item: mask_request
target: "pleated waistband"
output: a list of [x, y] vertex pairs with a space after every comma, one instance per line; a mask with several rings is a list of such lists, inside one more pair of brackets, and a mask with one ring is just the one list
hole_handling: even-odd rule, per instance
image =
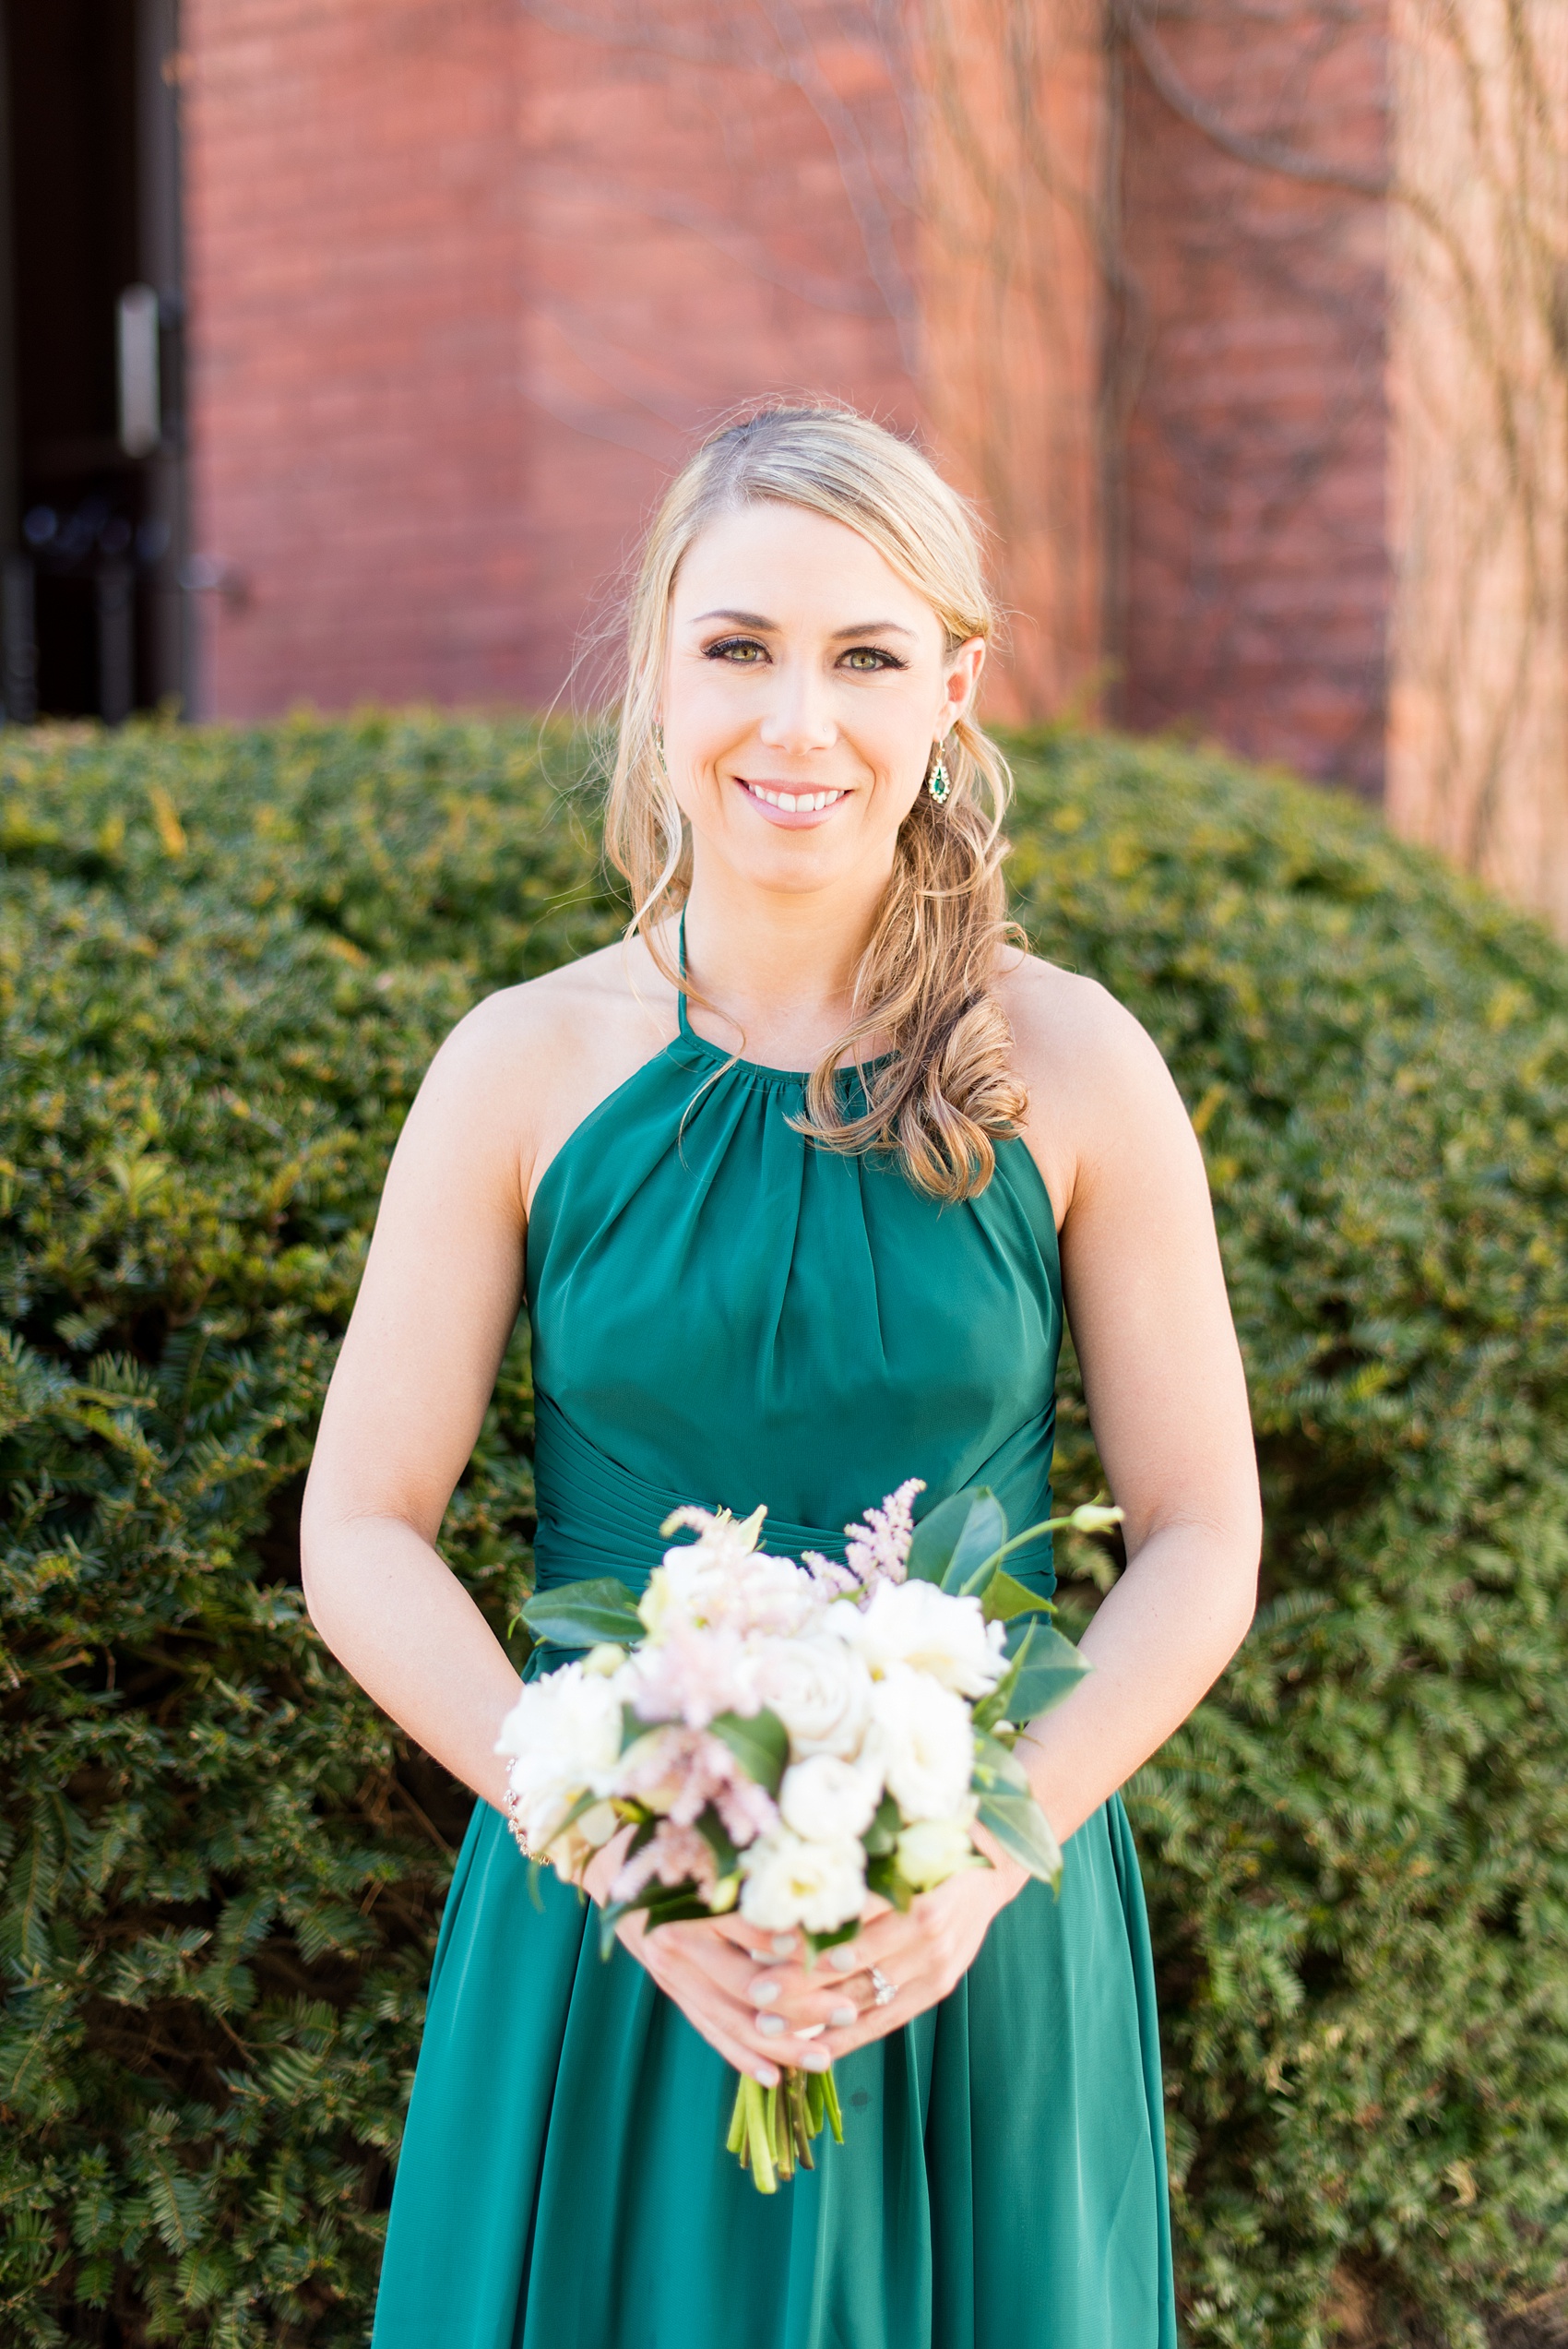
[[[612, 1576], [639, 1593], [670, 1544], [659, 1530], [673, 1510], [693, 1503], [718, 1508], [719, 1497], [658, 1486], [636, 1475], [592, 1443], [545, 1393], [536, 1393], [536, 1589], [542, 1591], [567, 1582]], [[1008, 1509], [1016, 1531], [1029, 1520], [1021, 1508], [1041, 1518], [1050, 1512], [1050, 1486], [1039, 1478], [1037, 1430], [1019, 1429], [966, 1483], [992, 1485]], [[792, 1523], [770, 1515], [765, 1521], [761, 1545], [776, 1554], [798, 1558], [805, 1549], [841, 1558], [847, 1550], [845, 1530]], [[1010, 1573], [1048, 1592], [1053, 1583], [1050, 1538], [1046, 1537], [1008, 1561]], [[743, 1495], [728, 1500], [739, 1516], [756, 1504]], [[927, 1508], [944, 1496], [933, 1492], [924, 1496]]]

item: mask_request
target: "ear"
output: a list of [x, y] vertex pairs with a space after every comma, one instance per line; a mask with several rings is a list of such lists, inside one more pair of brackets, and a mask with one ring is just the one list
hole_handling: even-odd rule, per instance
[[983, 638], [972, 638], [957, 648], [947, 662], [944, 678], [945, 696], [938, 733], [944, 736], [972, 706], [988, 649]]

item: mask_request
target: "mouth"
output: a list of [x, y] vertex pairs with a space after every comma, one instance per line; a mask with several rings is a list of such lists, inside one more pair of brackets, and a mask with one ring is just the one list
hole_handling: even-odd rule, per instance
[[814, 790], [735, 779], [745, 796], [770, 823], [794, 829], [815, 827], [851, 794], [845, 789], [830, 787]]

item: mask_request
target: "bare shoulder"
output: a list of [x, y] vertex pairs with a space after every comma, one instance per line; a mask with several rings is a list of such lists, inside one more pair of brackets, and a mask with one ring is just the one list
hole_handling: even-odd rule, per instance
[[674, 995], [640, 945], [617, 943], [482, 999], [453, 1028], [434, 1057], [422, 1091], [460, 1136], [503, 1154], [517, 1169], [525, 1198], [561, 1142], [609, 1093], [670, 1042], [678, 1029]]
[[1158, 1048], [1136, 1018], [1100, 983], [1033, 956], [1018, 955], [999, 976], [994, 989], [1014, 1031], [1016, 1067], [1030, 1095], [1024, 1137], [1040, 1166], [1061, 1222], [1098, 1164], [1114, 1151], [1145, 1144], [1158, 1150], [1192, 1146], [1191, 1132], [1179, 1094]]

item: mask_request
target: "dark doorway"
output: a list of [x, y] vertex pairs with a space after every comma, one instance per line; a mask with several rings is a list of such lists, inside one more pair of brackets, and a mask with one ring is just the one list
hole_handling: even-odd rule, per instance
[[5, 709], [9, 717], [97, 715], [115, 722], [134, 709], [187, 698], [184, 600], [182, 326], [179, 200], [177, 0], [5, 0], [4, 161], [0, 233], [0, 628]]

